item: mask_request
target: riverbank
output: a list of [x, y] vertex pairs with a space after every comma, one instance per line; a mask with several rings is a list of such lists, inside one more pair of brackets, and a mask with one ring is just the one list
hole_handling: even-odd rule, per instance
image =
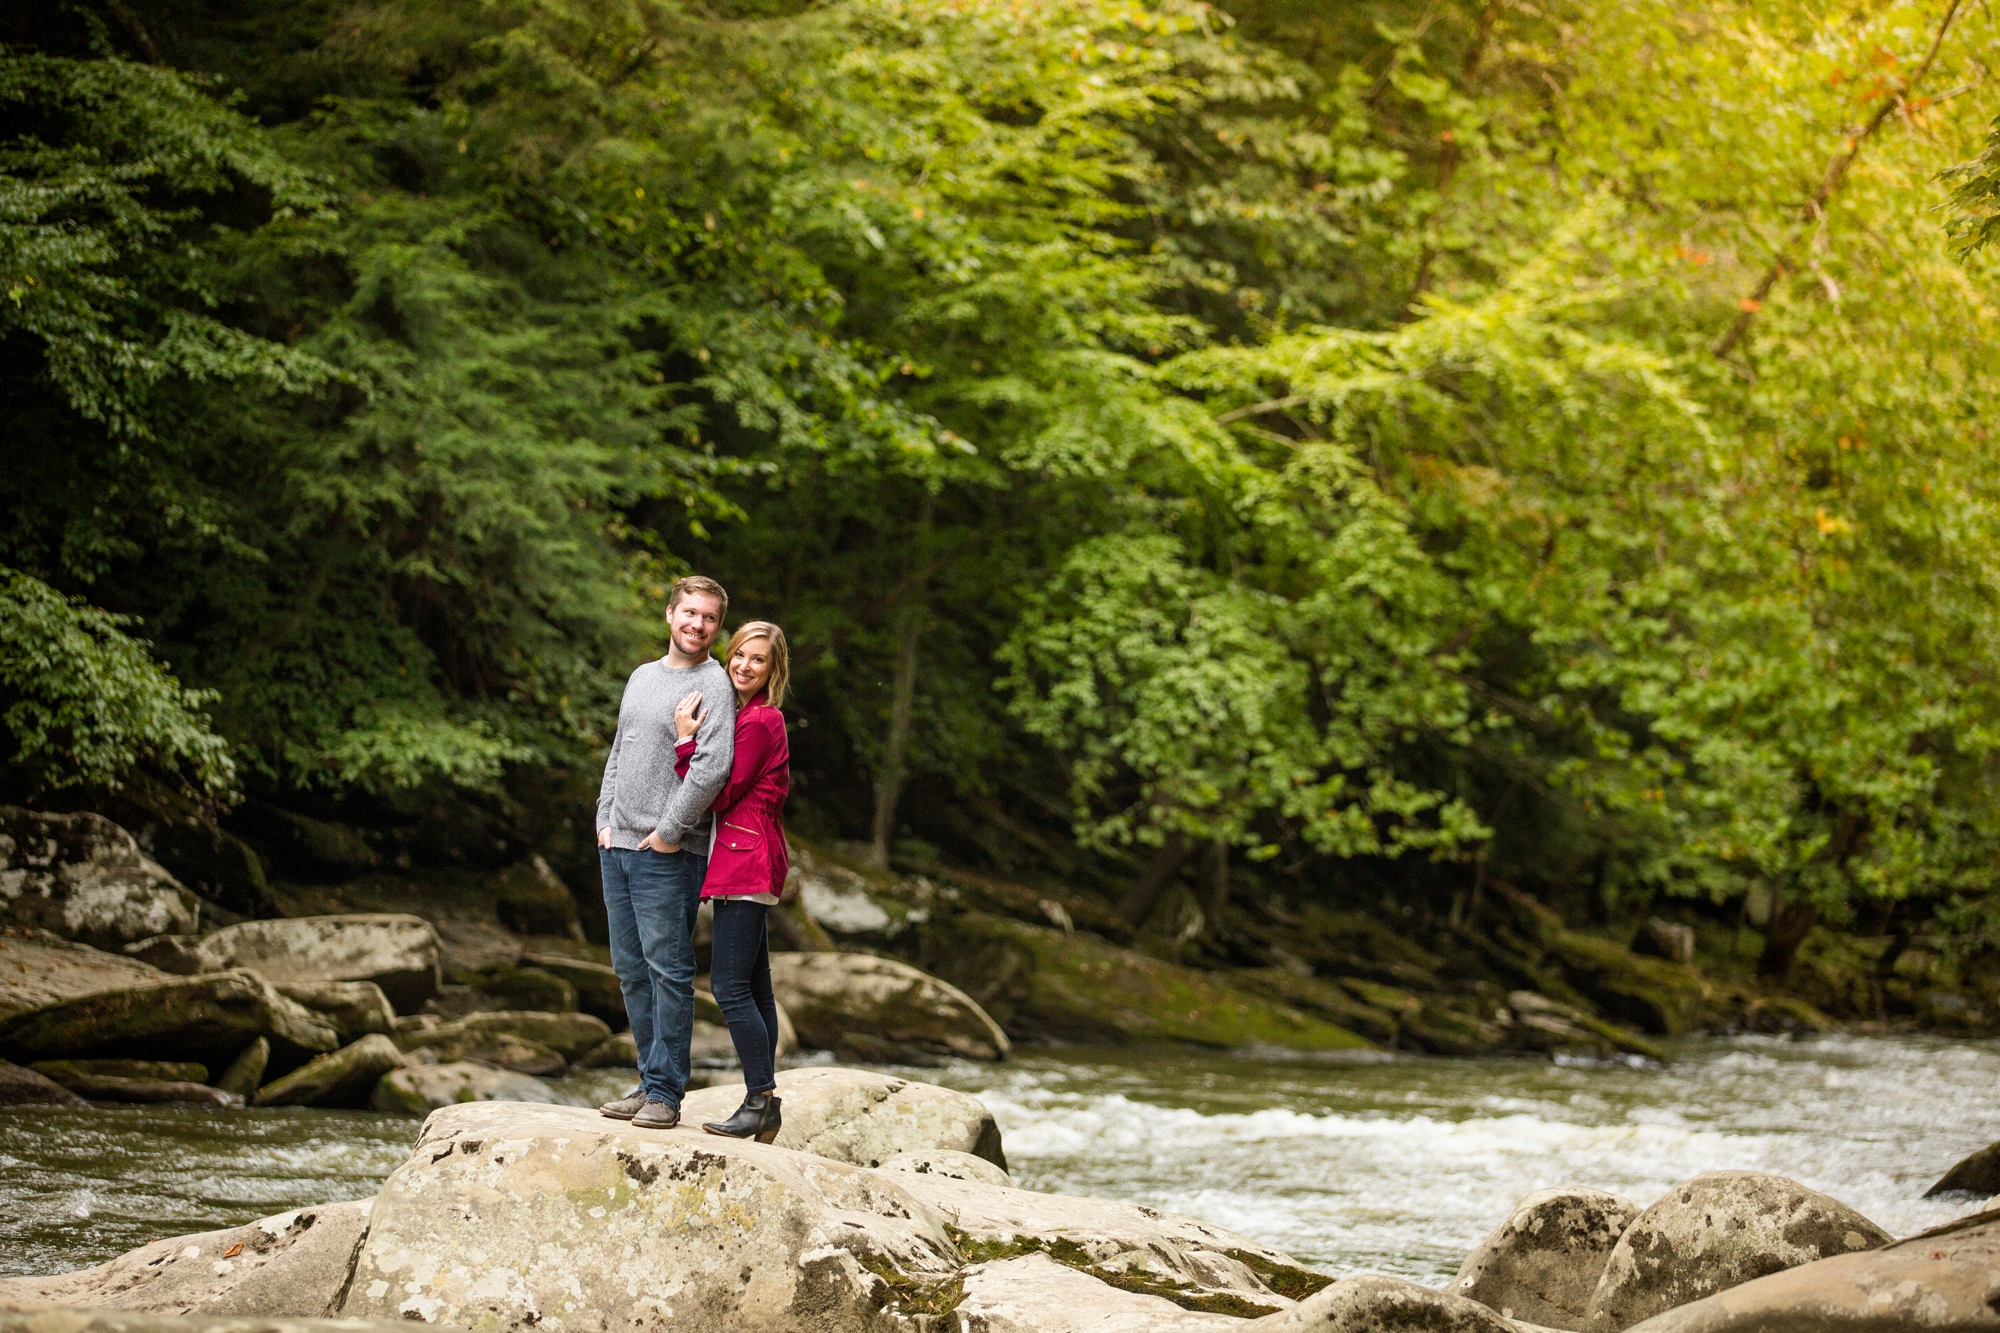
[[[1025, 1188], [1128, 1201], [1200, 1218], [1268, 1243], [1333, 1276], [1376, 1270], [1439, 1286], [1517, 1198], [1546, 1185], [1589, 1183], [1649, 1205], [1673, 1182], [1711, 1168], [1753, 1169], [1789, 1176], [1844, 1202], [1902, 1236], [1984, 1205], [1919, 1197], [1954, 1160], [2000, 1136], [1990, 1089], [2000, 1077], [2000, 1043], [1834, 1035], [1789, 1040], [1757, 1036], [1676, 1041], [1668, 1067], [1453, 1060], [1406, 1054], [1337, 1064], [1159, 1048], [1022, 1049], [1004, 1066], [959, 1062], [910, 1074], [980, 1095], [1003, 1129], [1010, 1171]], [[101, 1106], [92, 1111], [16, 1107], [0, 1116], [0, 1242], [6, 1274], [60, 1272], [105, 1261], [158, 1237], [229, 1226], [304, 1205], [368, 1196], [407, 1157], [418, 1122], [374, 1113], [290, 1108], [219, 1113], [191, 1108]], [[585, 1101], [630, 1079], [628, 1070], [577, 1073], [555, 1086]]]

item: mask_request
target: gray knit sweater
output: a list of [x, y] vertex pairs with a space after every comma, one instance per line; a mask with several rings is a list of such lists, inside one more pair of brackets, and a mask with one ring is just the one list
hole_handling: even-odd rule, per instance
[[[635, 850], [648, 834], [656, 831], [664, 842], [706, 855], [711, 827], [709, 806], [731, 773], [736, 702], [733, 686], [721, 664], [711, 659], [693, 668], [669, 668], [664, 658], [641, 665], [630, 676], [621, 701], [617, 730], [604, 772], [597, 809], [596, 828], [611, 830], [611, 846]], [[676, 776], [674, 713], [682, 697], [698, 689], [707, 704], [696, 751], [685, 780]]]

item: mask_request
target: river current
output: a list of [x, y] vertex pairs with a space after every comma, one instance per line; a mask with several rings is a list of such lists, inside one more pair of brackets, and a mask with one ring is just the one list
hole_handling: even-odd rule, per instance
[[[1189, 1053], [1186, 1049], [1031, 1049], [1004, 1065], [899, 1071], [977, 1094], [996, 1112], [1015, 1179], [1026, 1188], [1134, 1200], [1256, 1236], [1333, 1275], [1376, 1270], [1439, 1286], [1521, 1195], [1556, 1184], [1594, 1185], [1649, 1204], [1677, 1181], [1710, 1168], [1744, 1168], [1786, 1174], [1852, 1205], [1895, 1234], [1907, 1234], [1985, 1205], [1982, 1201], [1921, 1199], [1929, 1183], [1963, 1155], [2000, 1138], [2000, 1043], [1913, 1037], [1832, 1036], [1794, 1041], [1772, 1038], [1699, 1039], [1678, 1044], [1669, 1066], [1391, 1058], [1341, 1063]], [[368, 1113], [300, 1110], [222, 1111], [109, 1105], [88, 1111], [0, 1108], [0, 1274], [51, 1273], [94, 1264], [161, 1237], [233, 1225], [306, 1204], [365, 1197], [407, 1156], [418, 1122]], [[630, 1070], [580, 1074], [564, 1085], [580, 1101], [625, 1092]]]

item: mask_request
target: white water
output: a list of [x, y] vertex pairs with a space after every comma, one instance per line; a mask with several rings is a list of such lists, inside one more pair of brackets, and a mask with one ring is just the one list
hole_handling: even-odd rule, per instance
[[1666, 1069], [1407, 1059], [1360, 1065], [1255, 1062], [1171, 1052], [1031, 1054], [1006, 1067], [953, 1067], [940, 1080], [977, 1093], [996, 1111], [1016, 1178], [1030, 1188], [1122, 1198], [1190, 1215], [1263, 1239], [1332, 1274], [1380, 1270], [1437, 1286], [1450, 1278], [1466, 1253], [1530, 1191], [1560, 1184], [1588, 1184], [1649, 1204], [1675, 1183], [1707, 1169], [1734, 1168], [1782, 1173], [1842, 1200], [1897, 1234], [1909, 1234], [1986, 1204], [1964, 1198], [1925, 1201], [1919, 1196], [1952, 1162], [2000, 1137], [2000, 1044], [1916, 1038], [1831, 1037], [1798, 1042], [1761, 1038], [1691, 1042]]
[[[1523, 1194], [1555, 1184], [1589, 1184], [1649, 1204], [1675, 1182], [1710, 1168], [1746, 1168], [1787, 1174], [1848, 1203], [1900, 1235], [1985, 1205], [1982, 1200], [1921, 1201], [1922, 1191], [1954, 1161], [2000, 1137], [2000, 1043], [1918, 1038], [1837, 1037], [1798, 1042], [1761, 1038], [1687, 1042], [1668, 1068], [1406, 1058], [1345, 1064], [1193, 1054], [1184, 1049], [1024, 1051], [1008, 1064], [897, 1071], [975, 1092], [995, 1110], [1017, 1182], [1029, 1188], [1136, 1200], [1258, 1237], [1331, 1274], [1380, 1270], [1439, 1285]], [[367, 1196], [406, 1156], [418, 1122], [366, 1113], [300, 1110], [216, 1112], [187, 1107], [0, 1108], [0, 1273], [57, 1272], [103, 1261], [159, 1237], [237, 1224], [306, 1204]], [[594, 1100], [629, 1088], [634, 1071], [602, 1070], [575, 1077], [571, 1091]]]

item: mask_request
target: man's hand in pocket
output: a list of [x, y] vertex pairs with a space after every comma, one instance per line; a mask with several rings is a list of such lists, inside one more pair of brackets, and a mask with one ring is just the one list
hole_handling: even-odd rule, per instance
[[650, 834], [640, 843], [640, 848], [666, 854], [676, 853], [680, 850], [678, 844], [668, 844], [663, 842], [656, 831]]

